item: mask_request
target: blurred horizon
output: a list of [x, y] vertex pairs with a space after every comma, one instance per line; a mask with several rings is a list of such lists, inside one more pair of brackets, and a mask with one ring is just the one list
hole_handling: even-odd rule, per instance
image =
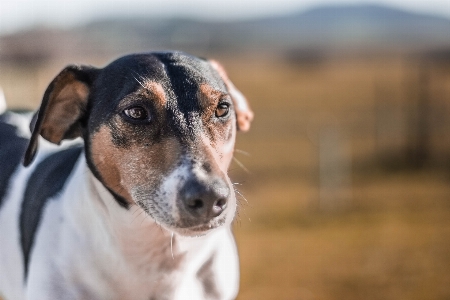
[[427, 15], [450, 19], [450, 4], [444, 0], [415, 1], [397, 0], [308, 0], [304, 1], [280, 0], [275, 3], [265, 0], [260, 1], [252, 0], [246, 1], [230, 0], [225, 3], [202, 0], [181, 1], [177, 0], [170, 0], [156, 3], [151, 1], [137, 0], [117, 0], [113, 2], [104, 0], [90, 1], [86, 0], [63, 2], [55, 0], [4, 0], [0, 5], [0, 36], [13, 34], [35, 28], [60, 29], [72, 29], [86, 25], [97, 20], [119, 19], [125, 16], [129, 18], [168, 19], [184, 19], [213, 22], [242, 21], [269, 18], [275, 16], [284, 16], [294, 13], [302, 13], [319, 8], [329, 6], [348, 6], [369, 5], [382, 6], [411, 13]]
[[144, 16], [132, 16], [125, 14], [120, 17], [96, 19], [75, 27], [63, 28], [37, 27], [11, 34], [0, 36], [0, 59], [5, 62], [40, 63], [64, 57], [73, 59], [98, 56], [111, 57], [133, 52], [159, 51], [169, 49], [176, 49], [202, 56], [238, 53], [252, 55], [273, 55], [299, 60], [317, 61], [332, 56], [347, 56], [362, 55], [366, 56], [395, 55], [424, 55], [441, 56], [450, 50], [450, 19], [429, 14], [412, 12], [383, 5], [368, 4], [320, 5], [306, 10], [245, 20], [222, 21], [187, 18], [148, 18]]

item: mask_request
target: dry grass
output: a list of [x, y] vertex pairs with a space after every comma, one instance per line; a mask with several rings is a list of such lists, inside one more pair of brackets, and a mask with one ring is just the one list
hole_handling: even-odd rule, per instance
[[[233, 168], [232, 175], [245, 182], [242, 188], [249, 204], [243, 206], [235, 228], [241, 259], [241, 299], [450, 299], [450, 177], [448, 171], [399, 171], [392, 173], [383, 171], [376, 163], [378, 147], [376, 122], [377, 90], [380, 85], [385, 89], [383, 103], [404, 114], [415, 87], [407, 84], [416, 77], [415, 66], [398, 59], [383, 61], [336, 61], [315, 67], [289, 66], [281, 62], [255, 61], [241, 67], [230, 62], [230, 72], [252, 101], [256, 116], [253, 131], [246, 136], [239, 136], [238, 148], [252, 153], [250, 157], [239, 156], [252, 173], [245, 176]], [[341, 127], [353, 157], [352, 192], [346, 206], [336, 211], [319, 211], [319, 196], [317, 128], [330, 123]], [[430, 83], [431, 97], [434, 89], [449, 92], [448, 73], [443, 73]], [[388, 140], [389, 145], [401, 145], [401, 141]], [[407, 120], [400, 120], [407, 127]], [[401, 153], [402, 149], [392, 148]], [[448, 147], [448, 139], [443, 143]]]
[[[251, 133], [239, 135], [237, 148], [249, 152], [250, 156], [235, 154], [252, 173], [247, 174], [234, 164], [230, 173], [234, 180], [243, 183], [240, 188], [250, 204], [241, 199], [240, 211], [234, 228], [241, 258], [241, 292], [238, 299], [396, 299], [450, 299], [450, 185], [448, 169], [434, 170], [385, 172], [376, 164], [379, 147], [376, 110], [380, 85], [384, 103], [398, 112], [398, 128], [391, 127], [402, 133], [409, 124], [403, 118], [414, 87], [405, 89], [405, 81], [414, 78], [414, 66], [400, 59], [327, 61], [318, 65], [290, 65], [280, 60], [269, 58], [222, 58], [232, 78], [250, 100], [256, 116]], [[340, 127], [353, 164], [351, 191], [345, 205], [336, 210], [324, 211], [319, 209], [318, 134], [323, 125]], [[47, 83], [66, 62], [35, 70], [37, 77], [30, 76], [26, 71], [3, 66], [0, 81], [11, 104], [19, 106], [35, 107]], [[432, 82], [431, 92], [450, 96], [449, 75], [445, 72], [435, 75], [438, 80]], [[404, 140], [397, 141], [395, 135], [388, 140], [388, 145], [398, 145], [391, 151], [401, 154], [400, 148]], [[438, 140], [444, 145], [441, 150], [450, 145], [445, 134]], [[448, 123], [442, 121], [439, 126], [447, 133]]]
[[246, 194], [251, 203], [246, 209], [246, 216], [234, 226], [241, 257], [242, 287], [239, 299], [447, 299], [450, 295], [450, 198], [450, 186], [439, 174], [402, 174], [374, 178], [370, 181], [358, 182], [354, 187], [354, 197], [350, 207], [342, 211], [322, 212], [315, 209], [312, 187], [295, 181], [275, 180], [264, 187], [249, 190]]

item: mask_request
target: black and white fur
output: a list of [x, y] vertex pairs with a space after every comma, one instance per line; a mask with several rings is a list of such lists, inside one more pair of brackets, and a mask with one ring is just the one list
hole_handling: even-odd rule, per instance
[[235, 88], [218, 63], [200, 59], [178, 52], [165, 52], [130, 55], [119, 59], [102, 69], [84, 66], [68, 66], [54, 79], [47, 89], [40, 108], [31, 122], [32, 134], [27, 130], [31, 115], [0, 111], [0, 296], [6, 300], [85, 299], [233, 299], [237, 296], [239, 276], [237, 251], [230, 228], [236, 209], [234, 190], [227, 173], [233, 152], [236, 129], [247, 130], [253, 116], [244, 97]]

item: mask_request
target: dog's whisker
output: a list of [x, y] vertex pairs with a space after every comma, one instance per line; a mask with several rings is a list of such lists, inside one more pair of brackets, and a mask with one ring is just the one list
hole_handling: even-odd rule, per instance
[[247, 211], [243, 208], [242, 207], [243, 210], [242, 211], [244, 215], [248, 218], [249, 222], [251, 222], [251, 219], [246, 212]]
[[147, 214], [145, 214], [145, 218], [144, 219], [146, 220], [151, 217]]
[[[133, 75], [133, 79], [134, 77], [135, 81], [139, 83], [139, 85], [140, 85], [144, 88], [145, 88], [144, 84], [142, 83], [144, 82], [142, 82]], [[134, 72], [137, 76], [141, 77], [142, 80], [142, 76], [140, 76], [137, 72], [133, 71], [133, 74]]]
[[236, 211], [236, 215], [233, 221], [233, 223], [237, 223], [240, 226], [242, 226], [242, 219], [240, 214], [239, 211]]
[[239, 217], [240, 220], [240, 212], [242, 211], [248, 219], [250, 223], [251, 222], [251, 218], [247, 215], [245, 207], [242, 204], [250, 205], [249, 204], [247, 200], [239, 191], [235, 189], [235, 191], [244, 201], [245, 199], [245, 203], [242, 203], [240, 199], [238, 198], [236, 198], [239, 205], [239, 210], [236, 211], [236, 213]]
[[250, 152], [249, 154], [248, 152], [238, 149], [233, 150], [237, 153], [244, 154], [242, 155], [250, 156]]
[[235, 188], [235, 192], [240, 196], [248, 203], [248, 200], [244, 197], [242, 193], [236, 189]]
[[[136, 205], [135, 204], [136, 208], [135, 211], [131, 214], [134, 215], [138, 210], [139, 212], [139, 209], [140, 207]], [[142, 211], [143, 211], [143, 210], [142, 209]]]
[[238, 159], [233, 156], [233, 159], [245, 172], [250, 173], [250, 172]]
[[241, 207], [244, 209], [244, 205], [249, 205], [248, 202], [244, 201], [241, 201], [244, 199], [236, 198], [237, 202], [240, 206]]
[[141, 86], [145, 88], [145, 87], [137, 78], [133, 76], [134, 78]]
[[173, 244], [174, 234], [172, 231], [171, 234], [170, 244], [172, 259], [174, 260], [173, 248]]
[[137, 215], [135, 216], [133, 220], [132, 220], [130, 224], [132, 224], [138, 217], [142, 215], [143, 212], [144, 214], [144, 211], [142, 211]]
[[148, 214], [146, 213], [143, 219], [140, 224], [141, 227], [142, 225], [148, 216]]

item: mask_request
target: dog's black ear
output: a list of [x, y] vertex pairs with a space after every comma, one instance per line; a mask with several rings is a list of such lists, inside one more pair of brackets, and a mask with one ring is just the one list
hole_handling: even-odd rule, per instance
[[41, 105], [39, 109], [34, 116], [30, 125], [32, 133], [30, 141], [23, 160], [23, 165], [28, 166], [34, 159], [38, 146], [38, 141], [39, 135], [52, 143], [59, 144], [65, 139], [72, 139], [81, 136], [82, 130], [81, 121], [85, 114], [92, 83], [98, 73], [98, 69], [87, 66], [77, 66], [71, 65], [62, 70], [53, 80], [45, 91]]
[[235, 108], [237, 119], [237, 126], [238, 130], [245, 132], [249, 130], [252, 121], [254, 117], [254, 115], [250, 107], [246, 98], [234, 85], [228, 77], [227, 74], [221, 64], [213, 60], [209, 60], [210, 64], [218, 73], [224, 82], [232, 99]]

